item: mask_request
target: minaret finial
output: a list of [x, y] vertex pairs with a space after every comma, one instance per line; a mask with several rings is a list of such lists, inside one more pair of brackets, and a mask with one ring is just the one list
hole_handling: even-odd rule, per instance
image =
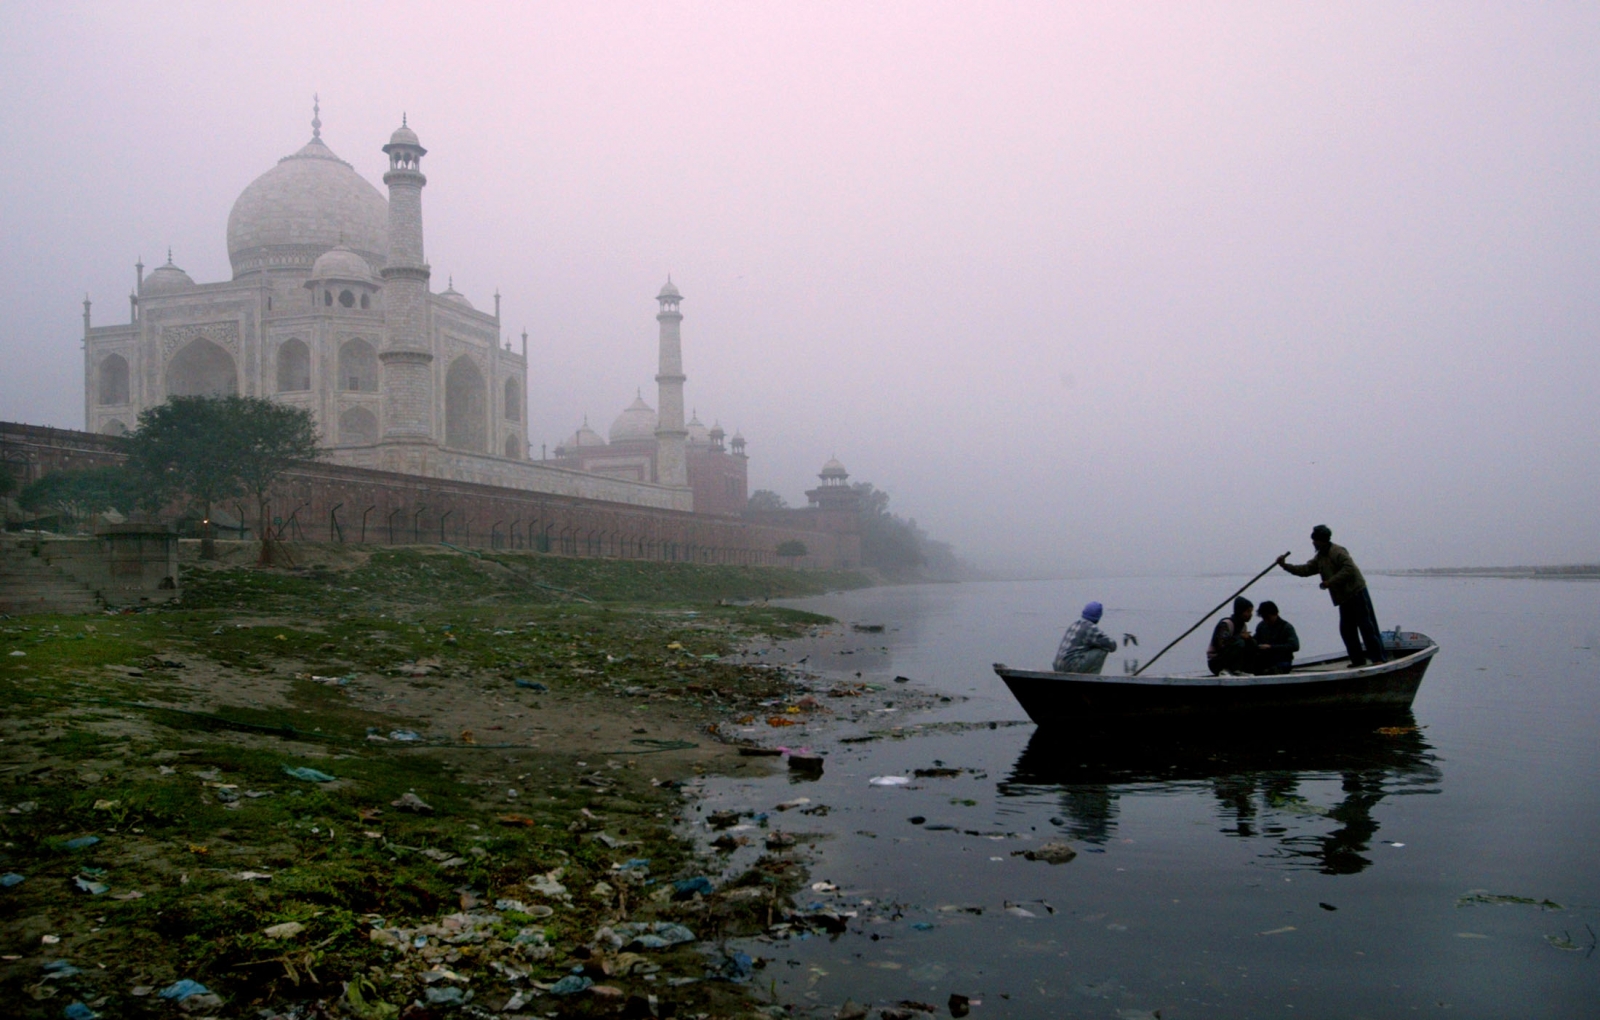
[[407, 113], [403, 111], [402, 120], [402, 127], [407, 127]]
[[314, 103], [313, 108], [314, 114], [312, 122], [313, 134], [313, 139], [320, 139], [320, 130], [321, 126], [320, 115], [320, 102], [319, 95], [314, 93]]
[[173, 258], [172, 249], [169, 245], [168, 251], [168, 255], [167, 264], [172, 266], [173, 262]]

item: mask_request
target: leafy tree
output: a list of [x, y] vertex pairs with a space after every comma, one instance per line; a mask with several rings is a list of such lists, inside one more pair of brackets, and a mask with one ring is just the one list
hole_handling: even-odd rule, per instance
[[134, 509], [138, 500], [138, 482], [125, 467], [107, 466], [82, 470], [53, 472], [25, 486], [18, 495], [18, 502], [24, 509], [35, 512], [52, 511], [68, 521], [78, 521], [109, 509], [126, 515]]
[[889, 513], [889, 494], [867, 482], [851, 484], [861, 498], [861, 545], [863, 565], [880, 569], [892, 574], [903, 574], [914, 570], [926, 561], [921, 546], [922, 536], [916, 524]]
[[777, 544], [776, 553], [780, 558], [793, 559], [808, 555], [808, 547], [800, 540], [788, 540]]
[[758, 489], [751, 494], [748, 500], [746, 510], [750, 512], [760, 512], [784, 510], [790, 507], [782, 496], [772, 490]]
[[263, 563], [273, 560], [273, 542], [266, 520], [266, 495], [273, 482], [292, 464], [316, 458], [316, 427], [309, 411], [258, 398], [236, 396], [218, 397], [191, 396], [171, 398], [166, 404], [141, 412], [137, 430], [125, 438], [129, 468], [138, 480], [140, 503], [156, 509], [182, 497], [203, 514], [201, 558], [216, 558], [212, 510], [218, 503], [248, 493], [258, 500]]
[[9, 464], [0, 462], [0, 497], [9, 495], [17, 488], [17, 480]]

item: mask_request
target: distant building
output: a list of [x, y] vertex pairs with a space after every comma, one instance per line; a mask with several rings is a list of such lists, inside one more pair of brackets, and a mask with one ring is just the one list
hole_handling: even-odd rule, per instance
[[613, 420], [606, 437], [601, 437], [585, 420], [579, 428], [556, 447], [553, 462], [572, 469], [632, 481], [661, 483], [667, 472], [677, 470], [680, 464], [693, 493], [696, 512], [730, 515], [741, 514], [747, 501], [748, 460], [742, 435], [733, 435], [730, 450], [720, 423], [708, 429], [695, 413], [686, 424], [682, 421], [681, 314], [679, 307], [682, 296], [669, 279], [657, 298], [662, 310], [658, 313], [661, 372], [657, 376], [665, 414], [659, 414], [636, 392], [636, 399]]
[[88, 431], [115, 436], [135, 427], [138, 414], [175, 396], [239, 394], [266, 397], [311, 411], [335, 464], [665, 508], [727, 514], [743, 508], [746, 472], [742, 438], [735, 436], [731, 453], [699, 421], [684, 423], [679, 293], [669, 280], [659, 296], [658, 414], [638, 399], [618, 444], [582, 430], [548, 462], [529, 458], [527, 333], [518, 351], [502, 340], [499, 293], [492, 312], [479, 310], [450, 284], [434, 293], [423, 244], [421, 160], [427, 151], [404, 121], [388, 140], [387, 197], [331, 151], [322, 139], [319, 111], [314, 110], [311, 140], [244, 188], [228, 217], [227, 246], [234, 277], [224, 282], [198, 283], [169, 258], [147, 275], [138, 264], [128, 323], [95, 327], [88, 298], [84, 300], [85, 420]]
[[835, 568], [856, 568], [861, 566], [861, 514], [863, 509], [861, 493], [848, 484], [849, 474], [842, 463], [831, 456], [818, 474], [820, 485], [806, 492], [808, 507], [776, 510], [747, 511], [744, 515], [747, 520], [762, 524], [830, 534], [835, 538], [834, 560], [820, 565]]

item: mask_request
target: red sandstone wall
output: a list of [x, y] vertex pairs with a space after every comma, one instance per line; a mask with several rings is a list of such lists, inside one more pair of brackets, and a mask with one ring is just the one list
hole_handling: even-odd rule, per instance
[[[775, 549], [781, 541], [800, 540], [810, 554], [791, 565], [811, 567], [859, 566], [859, 535], [809, 528], [804, 521], [749, 522], [734, 518], [640, 507], [349, 467], [315, 464], [289, 472], [272, 493], [268, 516], [282, 522], [284, 538], [369, 544], [448, 543], [462, 546], [538, 550], [569, 555], [760, 565], [779, 564]], [[118, 462], [121, 458], [108, 436], [0, 422], [0, 452], [27, 465], [30, 480], [49, 471]], [[254, 526], [258, 509], [241, 499], [233, 510]]]

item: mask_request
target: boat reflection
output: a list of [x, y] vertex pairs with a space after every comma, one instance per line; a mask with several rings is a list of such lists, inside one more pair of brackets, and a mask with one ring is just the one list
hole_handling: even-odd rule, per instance
[[1167, 730], [1143, 732], [1068, 733], [1038, 729], [999, 789], [1001, 797], [1056, 795], [1064, 816], [1054, 820], [1066, 836], [1092, 845], [1108, 841], [1115, 833], [1121, 798], [1207, 789], [1228, 837], [1267, 840], [1265, 857], [1284, 866], [1313, 868], [1327, 874], [1354, 874], [1373, 863], [1366, 855], [1380, 828], [1373, 811], [1385, 797], [1441, 791], [1442, 774], [1432, 749], [1408, 712], [1376, 721], [1315, 731], [1271, 729], [1186, 735]]

